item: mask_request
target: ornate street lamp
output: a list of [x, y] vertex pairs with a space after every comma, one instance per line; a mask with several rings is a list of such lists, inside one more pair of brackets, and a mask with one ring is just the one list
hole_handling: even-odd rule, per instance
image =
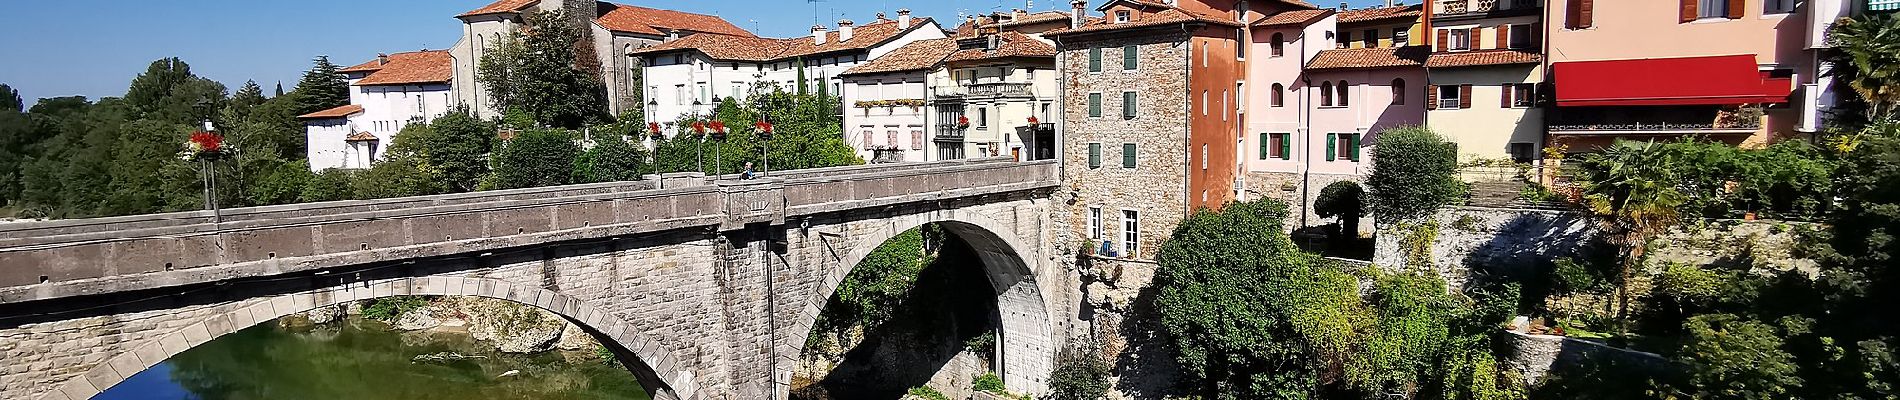
[[215, 173], [215, 161], [228, 157], [234, 149], [223, 144], [224, 137], [216, 131], [210, 121], [205, 121], [203, 130], [192, 133], [187, 141], [183, 145], [184, 149], [180, 154], [181, 159], [188, 161], [196, 161], [200, 164], [201, 179], [203, 183], [205, 208], [213, 212], [214, 222], [221, 222], [217, 197]]
[[762, 177], [769, 173], [769, 144], [774, 133], [772, 124], [762, 119], [753, 125], [761, 141], [761, 157], [762, 167], [760, 175]]

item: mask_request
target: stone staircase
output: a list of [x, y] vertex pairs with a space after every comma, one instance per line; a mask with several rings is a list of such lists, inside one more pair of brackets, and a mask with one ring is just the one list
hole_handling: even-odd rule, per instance
[[1519, 196], [1525, 184], [1519, 181], [1511, 180], [1503, 180], [1499, 181], [1492, 181], [1478, 182], [1470, 184], [1466, 205], [1482, 207], [1496, 207], [1501, 208], [1512, 207], [1520, 203]]

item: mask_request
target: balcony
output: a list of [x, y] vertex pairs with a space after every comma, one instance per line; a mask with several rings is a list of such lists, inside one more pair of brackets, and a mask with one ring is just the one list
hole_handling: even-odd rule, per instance
[[1000, 83], [982, 83], [940, 87], [936, 88], [934, 93], [937, 98], [945, 100], [971, 98], [1016, 97], [1035, 97], [1031, 83], [1018, 83], [1002, 82]]
[[1446, 16], [1474, 16], [1483, 15], [1488, 16], [1503, 11], [1517, 11], [1510, 13], [1495, 16], [1504, 16], [1528, 13], [1531, 9], [1539, 7], [1537, 0], [1441, 0], [1437, 3], [1437, 10], [1435, 14]]
[[1759, 121], [1752, 122], [1716, 123], [1633, 122], [1629, 123], [1551, 125], [1549, 129], [1552, 134], [1590, 135], [1653, 134], [1663, 134], [1722, 133], [1753, 133], [1760, 129]]
[[964, 141], [966, 136], [966, 128], [960, 126], [954, 123], [938, 124], [936, 134], [931, 140], [938, 142], [952, 142], [959, 143]]

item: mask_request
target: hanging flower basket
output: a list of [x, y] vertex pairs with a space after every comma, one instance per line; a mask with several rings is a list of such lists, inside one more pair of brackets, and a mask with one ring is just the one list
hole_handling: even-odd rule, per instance
[[649, 122], [648, 125], [649, 135], [656, 139], [663, 138], [663, 134], [661, 128], [661, 124], [654, 122]]
[[715, 120], [710, 122], [709, 126], [712, 132], [712, 138], [716, 140], [723, 140], [728, 132], [727, 128], [723, 122]]
[[1027, 122], [1030, 124], [1039, 124], [1039, 121], [1037, 117], [1031, 116], [1027, 118]]
[[199, 131], [192, 134], [184, 144], [184, 148], [179, 157], [186, 161], [215, 160], [227, 156], [232, 149], [222, 144], [223, 139], [222, 135], [208, 131]]
[[957, 120], [957, 124], [959, 128], [968, 128], [970, 125], [969, 117], [965, 116], [959, 116]]
[[706, 124], [703, 122], [699, 122], [695, 121], [691, 126], [692, 130], [696, 136], [704, 136], [706, 132]]
[[773, 126], [771, 123], [764, 121], [760, 121], [754, 124], [755, 131], [757, 131], [759, 136], [764, 139], [770, 139], [773, 134]]

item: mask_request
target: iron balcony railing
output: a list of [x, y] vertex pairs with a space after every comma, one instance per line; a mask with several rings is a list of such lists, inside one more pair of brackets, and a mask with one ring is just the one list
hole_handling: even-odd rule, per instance
[[984, 83], [939, 87], [934, 91], [937, 98], [991, 97], [1034, 97], [1031, 83], [1005, 83]]
[[1743, 121], [1730, 123], [1681, 123], [1661, 122], [1647, 123], [1641, 122], [1605, 124], [1575, 124], [1553, 125], [1548, 129], [1553, 132], [1573, 132], [1578, 133], [1601, 132], [1683, 132], [1706, 131], [1752, 131], [1760, 128], [1760, 121]]
[[943, 142], [964, 142], [966, 135], [966, 129], [954, 123], [948, 123], [944, 124], [939, 124], [937, 132], [933, 139], [934, 141]]

